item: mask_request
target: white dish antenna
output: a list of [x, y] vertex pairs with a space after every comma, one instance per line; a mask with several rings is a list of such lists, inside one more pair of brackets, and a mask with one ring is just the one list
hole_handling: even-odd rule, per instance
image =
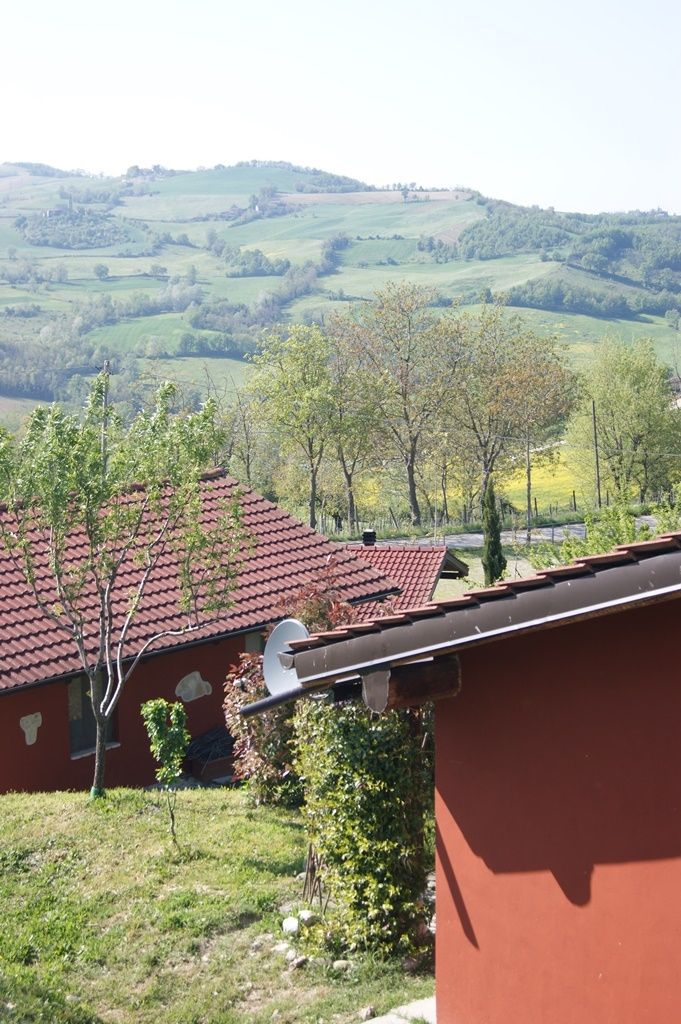
[[266, 687], [271, 696], [304, 689], [299, 682], [294, 668], [283, 668], [278, 656], [283, 653], [291, 653], [290, 642], [296, 640], [304, 639], [309, 636], [309, 632], [303, 623], [295, 619], [285, 619], [277, 625], [268, 638], [263, 655], [263, 671]]

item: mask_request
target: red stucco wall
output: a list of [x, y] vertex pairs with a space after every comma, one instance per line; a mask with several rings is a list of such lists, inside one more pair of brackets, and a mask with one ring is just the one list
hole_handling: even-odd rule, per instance
[[[155, 766], [150, 754], [148, 740], [139, 711], [141, 704], [155, 696], [177, 701], [175, 687], [184, 676], [196, 670], [212, 685], [212, 694], [187, 702], [188, 728], [194, 737], [225, 721], [221, 710], [223, 683], [227, 669], [244, 647], [244, 638], [239, 636], [153, 657], [140, 664], [126, 686], [117, 711], [117, 739], [120, 744], [107, 752], [106, 786], [149, 784], [154, 781]], [[95, 755], [72, 758], [69, 749], [69, 731], [66, 683], [59, 682], [0, 696], [0, 792], [15, 790], [29, 791], [88, 788], [91, 784]], [[20, 717], [41, 712], [42, 720], [35, 744], [28, 746], [19, 724]]]
[[436, 705], [436, 811], [438, 828], [436, 973], [439, 1024], [670, 1024], [681, 1020], [681, 697], [677, 632], [681, 607], [674, 601], [480, 647], [462, 655], [462, 694]]

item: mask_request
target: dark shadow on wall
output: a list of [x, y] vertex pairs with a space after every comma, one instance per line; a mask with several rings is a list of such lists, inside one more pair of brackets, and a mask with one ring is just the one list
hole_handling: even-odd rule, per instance
[[480, 947], [460, 888], [438, 826], [436, 824], [436, 842], [439, 860], [447, 887], [454, 904], [464, 933], [469, 941], [476, 948]]
[[[674, 643], [679, 612], [678, 601], [518, 638], [468, 652], [462, 660], [463, 689], [458, 699], [437, 704], [438, 791], [470, 847], [494, 873], [551, 871], [568, 900], [578, 907], [590, 903], [593, 865], [681, 857], [681, 687]], [[452, 875], [455, 897], [464, 900]]]

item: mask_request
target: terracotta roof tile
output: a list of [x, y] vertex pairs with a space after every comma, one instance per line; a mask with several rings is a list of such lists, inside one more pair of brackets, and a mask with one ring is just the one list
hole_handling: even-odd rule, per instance
[[[414, 607], [425, 604], [430, 601], [441, 574], [447, 550], [444, 546], [410, 544], [394, 545], [381, 544], [373, 545], [366, 545], [358, 543], [350, 543], [343, 546], [354, 555], [370, 565], [382, 575], [392, 580], [400, 588], [401, 594], [391, 598], [391, 607], [397, 610]], [[381, 616], [380, 607], [373, 605], [362, 613], [367, 616]]]
[[[166, 636], [155, 644], [150, 653], [223, 635], [261, 627], [282, 617], [287, 603], [308, 582], [331, 564], [337, 568], [336, 587], [342, 598], [353, 602], [370, 601], [395, 590], [393, 583], [376, 568], [322, 537], [255, 492], [240, 488], [236, 481], [219, 471], [205, 477], [202, 489], [203, 517], [206, 522], [216, 519], [220, 502], [232, 500], [239, 491], [244, 525], [255, 541], [241, 568], [231, 607], [218, 618], [180, 636]], [[6, 690], [79, 671], [80, 663], [71, 637], [40, 610], [32, 593], [4, 546], [0, 544], [0, 690]], [[182, 628], [187, 620], [178, 608], [179, 586], [173, 555], [169, 554], [153, 573], [133, 625], [127, 650], [132, 655], [147, 638], [159, 631]], [[124, 566], [117, 587], [115, 605], [120, 620], [127, 607], [129, 591], [139, 577], [140, 570], [130, 559]], [[41, 593], [48, 604], [56, 603], [56, 595], [51, 591], [49, 575], [44, 564], [38, 567]], [[83, 551], [82, 541], [73, 537], [73, 551]], [[94, 620], [90, 630], [90, 646], [95, 642]]]

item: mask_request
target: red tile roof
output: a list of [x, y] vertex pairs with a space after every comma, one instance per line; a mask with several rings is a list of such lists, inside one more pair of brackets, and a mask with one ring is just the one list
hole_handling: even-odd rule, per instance
[[[359, 543], [349, 543], [342, 546], [398, 585], [402, 593], [390, 599], [392, 608], [401, 610], [421, 605], [430, 601], [441, 574], [447, 553], [446, 546], [408, 544], [398, 545], [370, 545]], [[373, 602], [371, 607], [366, 609], [367, 613], [376, 616], [381, 614], [380, 608]], [[364, 620], [368, 616], [363, 614]]]
[[[175, 646], [262, 627], [284, 616], [286, 603], [331, 563], [338, 568], [335, 585], [341, 597], [352, 602], [372, 600], [395, 592], [395, 586], [373, 567], [361, 562], [253, 491], [243, 488], [220, 470], [204, 477], [202, 492], [204, 522], [216, 521], [220, 504], [239, 493], [244, 525], [255, 541], [241, 567], [232, 605], [222, 616], [180, 636], [165, 636], [152, 647], [151, 654]], [[0, 543], [0, 692], [77, 672], [81, 667], [72, 638], [41, 611], [30, 589], [4, 546]], [[152, 574], [132, 628], [126, 652], [133, 655], [148, 638], [161, 630], [180, 629], [186, 625], [186, 617], [178, 608], [179, 586], [174, 556], [170, 552]], [[117, 586], [114, 604], [120, 622], [128, 607], [129, 593], [142, 571], [130, 560], [124, 564]], [[49, 605], [57, 598], [50, 590], [48, 570], [38, 567], [42, 594]], [[96, 636], [96, 606], [93, 600], [93, 621], [90, 628], [90, 649]], [[71, 549], [83, 551], [83, 546], [75, 537]]]

